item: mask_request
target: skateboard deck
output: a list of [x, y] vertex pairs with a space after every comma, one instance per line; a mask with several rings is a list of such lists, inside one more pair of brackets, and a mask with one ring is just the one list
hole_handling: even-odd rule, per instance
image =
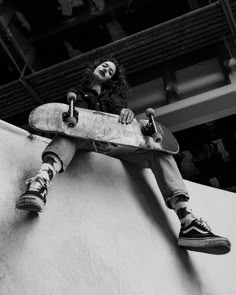
[[167, 128], [155, 121], [157, 130], [161, 134], [162, 140], [159, 142], [155, 142], [152, 136], [143, 135], [142, 131], [142, 127], [148, 123], [148, 120], [139, 120], [135, 119], [129, 124], [123, 124], [118, 121], [119, 116], [114, 114], [107, 113], [91, 110], [76, 107], [75, 109], [78, 113], [78, 121], [75, 127], [69, 127], [67, 123], [63, 119], [63, 114], [68, 112], [69, 105], [60, 103], [47, 103], [32, 110], [29, 116], [29, 125], [36, 130], [47, 133], [57, 133], [77, 138], [81, 138], [101, 142], [105, 142], [145, 149], [158, 150], [170, 154], [176, 154], [179, 150], [178, 144], [175, 138]]

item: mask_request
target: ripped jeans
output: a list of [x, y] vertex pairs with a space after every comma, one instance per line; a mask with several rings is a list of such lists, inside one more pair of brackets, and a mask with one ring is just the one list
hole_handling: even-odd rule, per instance
[[104, 145], [106, 148], [102, 148], [93, 141], [85, 141], [78, 139], [61, 135], [56, 135], [43, 152], [42, 155], [43, 160], [48, 153], [52, 153], [57, 155], [61, 161], [63, 167], [61, 172], [67, 168], [77, 150], [83, 150], [96, 152], [119, 159], [128, 163], [134, 164], [142, 168], [150, 168], [154, 175], [165, 202], [168, 208], [171, 208], [169, 201], [179, 195], [186, 197], [186, 202], [189, 198], [188, 193], [176, 163], [172, 155], [170, 155], [154, 150], [146, 150], [132, 147]]

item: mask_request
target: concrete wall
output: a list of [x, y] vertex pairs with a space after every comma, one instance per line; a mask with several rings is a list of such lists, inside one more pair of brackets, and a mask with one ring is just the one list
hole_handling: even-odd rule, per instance
[[39, 216], [15, 209], [15, 200], [24, 188], [24, 179], [34, 174], [40, 164], [40, 155], [48, 140], [38, 137], [29, 137], [28, 133], [2, 122], [0, 126], [1, 143], [0, 168], [1, 185], [0, 190], [0, 295], [60, 295], [64, 294], [99, 295], [168, 295], [172, 294], [191, 295], [236, 295], [235, 267], [236, 257], [235, 251], [236, 237], [236, 198], [235, 194], [188, 182], [186, 184], [192, 197], [192, 204], [197, 214], [206, 218], [211, 226], [220, 234], [227, 236], [232, 241], [232, 250], [228, 255], [217, 256], [185, 251], [177, 247], [177, 238], [179, 230], [179, 223], [174, 213], [165, 207], [154, 178], [149, 170], [139, 171], [130, 165], [124, 165], [118, 160], [93, 153], [78, 153], [67, 171], [56, 178], [50, 190], [46, 210]]

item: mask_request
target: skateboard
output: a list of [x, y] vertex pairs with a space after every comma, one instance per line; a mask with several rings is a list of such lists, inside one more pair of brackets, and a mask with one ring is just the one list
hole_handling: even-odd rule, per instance
[[127, 146], [144, 149], [157, 150], [170, 154], [177, 154], [179, 150], [179, 145], [172, 133], [165, 127], [154, 120], [154, 110], [149, 108], [146, 112], [148, 119], [139, 120], [135, 119], [129, 124], [123, 124], [118, 121], [119, 116], [114, 114], [106, 113], [98, 111], [75, 107], [73, 99], [71, 99], [70, 104], [54, 103], [50, 103], [44, 104], [32, 110], [29, 116], [29, 125], [36, 130], [47, 133], [63, 134], [72, 137], [110, 143]]

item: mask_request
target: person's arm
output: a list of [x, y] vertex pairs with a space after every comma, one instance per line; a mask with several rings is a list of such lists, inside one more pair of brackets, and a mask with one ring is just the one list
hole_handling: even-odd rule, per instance
[[112, 113], [120, 115], [119, 116], [119, 122], [123, 124], [127, 124], [131, 123], [134, 117], [134, 115], [133, 111], [128, 108], [126, 100], [122, 99], [121, 96], [117, 94], [113, 94], [111, 97], [111, 109]]

